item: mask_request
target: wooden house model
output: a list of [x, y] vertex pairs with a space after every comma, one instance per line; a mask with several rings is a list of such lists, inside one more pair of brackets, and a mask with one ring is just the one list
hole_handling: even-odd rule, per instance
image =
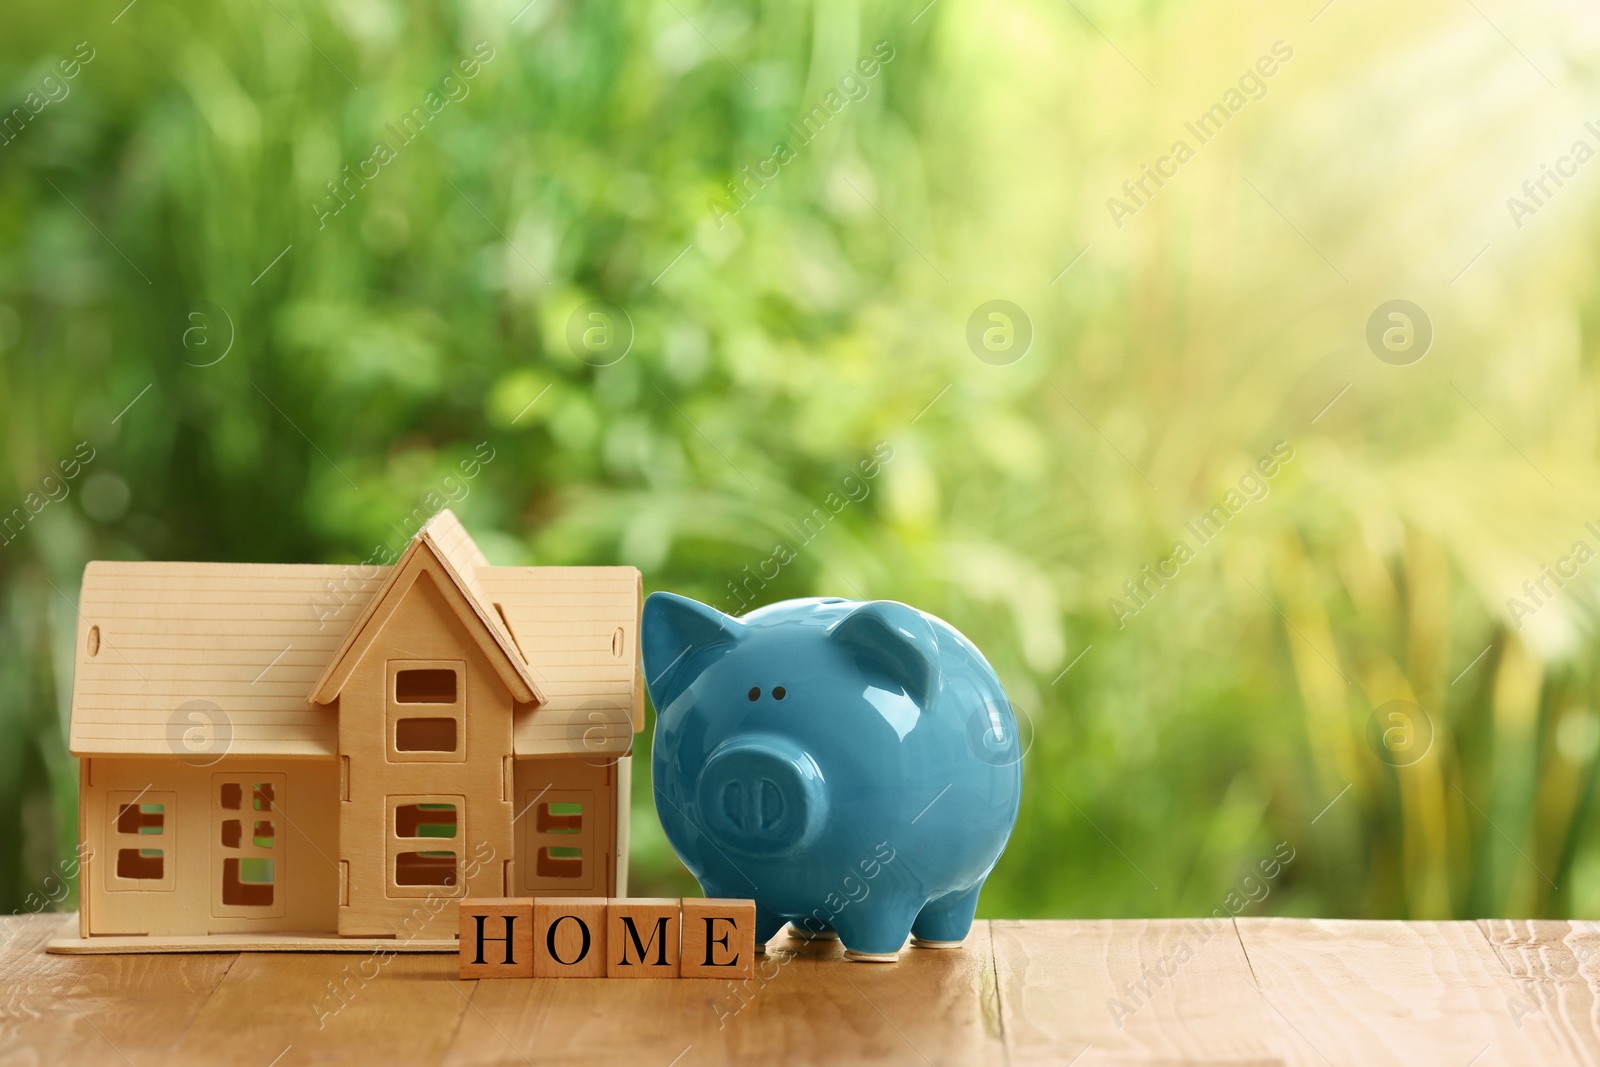
[[625, 896], [630, 753], [643, 716], [639, 660], [640, 574], [634, 567], [491, 567], [452, 512], [431, 518], [391, 567], [91, 562], [82, 581], [69, 747], [80, 763], [81, 912], [76, 951], [161, 949], [213, 940], [316, 941], [337, 948], [348, 938], [442, 943], [455, 935], [456, 901], [464, 896]]

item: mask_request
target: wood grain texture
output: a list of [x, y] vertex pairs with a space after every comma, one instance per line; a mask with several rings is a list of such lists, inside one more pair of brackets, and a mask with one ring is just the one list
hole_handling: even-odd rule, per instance
[[1082, 1053], [1082, 1064], [1207, 1063], [1296, 1063], [1282, 1029], [1255, 989], [1245, 956], [1229, 920], [1182, 920], [1050, 922], [993, 922], [993, 941], [1007, 1047], [1013, 1064], [1060, 1063]]
[[49, 914], [6, 918], [3, 927], [9, 935], [0, 951], [0, 1064], [17, 1065], [169, 1063], [175, 1047], [234, 963], [234, 955], [66, 957], [43, 952], [47, 940], [76, 931], [76, 916]]
[[1538, 1028], [1546, 1031], [1574, 1062], [1600, 1065], [1600, 931], [1592, 924], [1576, 924], [1564, 921], [1480, 920], [1478, 924], [1517, 985], [1520, 994], [1506, 1008], [1521, 1029]]
[[223, 953], [236, 954], [243, 952], [366, 954], [381, 949], [403, 954], [457, 954], [459, 942], [455, 937], [442, 939], [344, 938], [333, 935], [261, 934], [223, 934], [184, 936], [119, 937], [115, 936], [51, 938], [46, 951], [64, 955], [112, 955], [134, 953], [165, 954]]
[[573, 980], [482, 981], [444, 1062], [452, 1067], [496, 1063], [532, 1063], [581, 1067], [610, 1064], [650, 1067], [732, 1064], [839, 1065], [866, 1064], [953, 1065], [980, 1067], [1004, 1062], [987, 924], [976, 924], [964, 952], [907, 950], [894, 967], [845, 963], [839, 942], [804, 943], [779, 935], [749, 982]]
[[804, 943], [779, 935], [749, 981], [564, 979], [457, 980], [455, 955], [400, 955], [381, 946], [366, 955], [228, 954], [98, 957], [45, 955], [44, 943], [72, 931], [72, 916], [0, 917], [0, 1064], [237, 1064], [258, 1067], [342, 1063], [660, 1067], [726, 1064], [1037, 1064], [1164, 1067], [1409, 1064], [1473, 1067], [1600, 1064], [1595, 984], [1600, 975], [1600, 924], [1555, 922], [1410, 923], [1280, 920], [1198, 921], [978, 922], [962, 951], [904, 950], [894, 966], [844, 963], [838, 942]]
[[377, 1064], [438, 1063], [467, 1009], [472, 983], [457, 980], [454, 958], [373, 954], [365, 957], [240, 955], [164, 1063], [232, 1065], [239, 1067], [266, 1067], [277, 1059], [276, 1067], [322, 1062]]
[[1309, 1063], [1415, 1064], [1422, 1063], [1529, 1064], [1580, 1063], [1553, 1030], [1520, 1018], [1514, 1007], [1524, 994], [1476, 922], [1360, 922], [1341, 920], [1240, 919], [1238, 929], [1262, 996], [1295, 1032], [1297, 1061]]

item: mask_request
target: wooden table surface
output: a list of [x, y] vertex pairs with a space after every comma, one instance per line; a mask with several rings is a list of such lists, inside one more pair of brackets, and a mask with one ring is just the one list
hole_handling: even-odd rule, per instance
[[48, 938], [71, 932], [71, 917], [41, 914], [20, 922], [0, 951], [0, 1064], [228, 1064], [273, 1067], [336, 1063], [551, 1064], [681, 1067], [727, 1063], [1079, 1064], [1201, 1065], [1205, 1066], [1436, 1064], [1446, 1066], [1600, 1064], [1600, 923], [1501, 921], [1416, 923], [1262, 919], [1171, 921], [998, 921], [977, 924], [963, 951], [905, 950], [895, 966], [844, 963], [835, 944], [802, 945], [780, 935], [760, 977], [743, 990], [717, 981], [537, 980], [459, 981], [454, 956], [414, 956], [304, 955], [58, 956], [42, 951]]

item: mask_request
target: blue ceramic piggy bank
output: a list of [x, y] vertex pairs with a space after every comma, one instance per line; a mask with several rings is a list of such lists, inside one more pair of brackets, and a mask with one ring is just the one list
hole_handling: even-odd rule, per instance
[[921, 947], [955, 947], [969, 932], [981, 887], [1003, 851], [1018, 814], [1021, 774], [1016, 719], [995, 673], [976, 648], [949, 624], [898, 602], [807, 599], [776, 603], [736, 619], [680, 595], [654, 593], [643, 606], [642, 647], [647, 685], [658, 714], [652, 755], [656, 808], [670, 843], [710, 897], [750, 897], [757, 902], [756, 944], [763, 945], [788, 921], [801, 936], [839, 936], [852, 960], [893, 960], [908, 938]]

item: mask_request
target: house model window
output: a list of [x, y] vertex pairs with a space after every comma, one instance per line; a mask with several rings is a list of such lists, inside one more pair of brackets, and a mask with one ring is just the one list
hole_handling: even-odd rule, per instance
[[452, 718], [402, 718], [397, 721], [395, 733], [395, 747], [398, 752], [406, 753], [417, 752], [450, 753], [457, 751], [459, 744], [457, 721]]
[[173, 866], [170, 860], [174, 837], [170, 820], [176, 811], [176, 797], [173, 793], [145, 790], [138, 792], [119, 792], [109, 795], [109, 813], [108, 841], [113, 859], [108, 871], [108, 889], [114, 891], [170, 891], [173, 887]]
[[389, 759], [393, 762], [459, 762], [465, 759], [464, 744], [464, 663], [457, 661], [434, 661], [424, 662], [399, 660], [389, 663], [390, 682], [388, 695]]
[[459, 852], [465, 833], [465, 796], [450, 796], [392, 796], [388, 798], [390, 810], [388, 851], [390, 870], [390, 894], [397, 896], [429, 895], [439, 889], [459, 886]]
[[525, 797], [524, 804], [528, 811], [522, 822], [525, 853], [534, 858], [525, 870], [525, 888], [531, 891], [581, 892], [592, 891], [597, 883], [593, 863], [598, 841], [594, 816], [596, 798], [592, 791], [544, 788]]
[[457, 702], [457, 672], [451, 669], [426, 668], [422, 669], [401, 669], [396, 672], [396, 701], [400, 703], [453, 704]]

